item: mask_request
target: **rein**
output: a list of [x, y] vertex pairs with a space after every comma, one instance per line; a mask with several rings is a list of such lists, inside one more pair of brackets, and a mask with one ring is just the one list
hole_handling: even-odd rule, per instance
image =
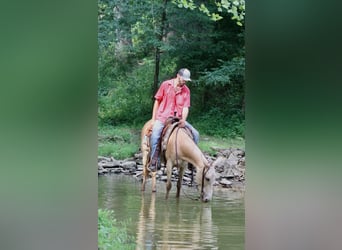
[[204, 182], [205, 174], [208, 172], [209, 168], [210, 167], [204, 166], [202, 174], [202, 178], [201, 193], [201, 198], [203, 198], [203, 196]]
[[[175, 144], [176, 162], [176, 166], [178, 170], [178, 152], [177, 148], [178, 134], [180, 127], [175, 128], [177, 129], [176, 133]], [[182, 191], [185, 197], [186, 197], [192, 200], [198, 200], [201, 199], [197, 197], [195, 198], [190, 196], [184, 192], [184, 189], [182, 189]], [[193, 175], [193, 171], [192, 169], [192, 173]]]
[[178, 154], [177, 147], [178, 133], [180, 128], [179, 127], [175, 128], [177, 129], [176, 134], [175, 142], [175, 146], [176, 160], [176, 164], [177, 170], [179, 166], [178, 165]]

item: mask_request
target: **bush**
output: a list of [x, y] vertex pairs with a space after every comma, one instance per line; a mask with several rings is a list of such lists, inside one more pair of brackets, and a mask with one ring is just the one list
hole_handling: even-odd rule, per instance
[[225, 138], [237, 138], [239, 137], [244, 138], [245, 122], [244, 115], [241, 113], [235, 113], [231, 114], [227, 111], [216, 108], [212, 108], [210, 111], [202, 115], [198, 115], [191, 120], [194, 122], [191, 122], [200, 132], [210, 136]]
[[115, 249], [135, 249], [135, 241], [134, 237], [128, 235], [127, 232], [125, 223], [117, 221], [114, 216], [114, 212], [112, 210], [108, 210], [98, 209], [98, 250]]
[[153, 61], [147, 59], [134, 67], [131, 72], [124, 74], [112, 80], [115, 82], [105, 92], [103, 89], [99, 89], [98, 100], [98, 119], [100, 125], [106, 124], [115, 125], [126, 123], [133, 123], [146, 121], [151, 116], [152, 108], [152, 91], [151, 87], [153, 82]]

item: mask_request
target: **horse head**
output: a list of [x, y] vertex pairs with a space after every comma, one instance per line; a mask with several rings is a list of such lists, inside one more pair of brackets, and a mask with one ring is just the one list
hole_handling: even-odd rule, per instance
[[210, 165], [206, 165], [203, 169], [202, 171], [201, 180], [198, 182], [201, 194], [200, 192], [200, 195], [201, 199], [203, 202], [207, 202], [211, 200], [213, 195], [214, 184], [216, 179], [216, 174], [215, 169], [214, 167]]

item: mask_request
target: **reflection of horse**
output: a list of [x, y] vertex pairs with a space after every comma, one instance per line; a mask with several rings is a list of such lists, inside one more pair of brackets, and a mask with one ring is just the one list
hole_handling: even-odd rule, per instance
[[151, 245], [154, 246], [155, 244], [154, 239], [153, 241], [153, 236], [155, 228], [155, 194], [153, 193], [151, 197], [151, 201], [150, 204], [145, 204], [145, 199], [143, 194], [142, 196], [141, 205], [141, 209], [139, 214], [139, 218], [137, 230], [136, 245], [137, 245], [136, 249], [146, 249], [152, 248]]
[[214, 225], [212, 221], [212, 210], [210, 206], [205, 206], [207, 207], [202, 207], [199, 213], [196, 221], [199, 223], [193, 223], [193, 231], [192, 240], [190, 241], [194, 242], [194, 244], [198, 243], [201, 247], [198, 248], [211, 249], [218, 249], [217, 243], [217, 238], [218, 230], [217, 226]]
[[[166, 199], [168, 198], [169, 192], [172, 186], [171, 179], [172, 168], [177, 166], [179, 173], [176, 197], [179, 197], [184, 172], [188, 162], [196, 167], [196, 181], [201, 191], [201, 199], [206, 202], [211, 200], [213, 192], [213, 185], [215, 181], [215, 171], [214, 167], [211, 167], [201, 151], [188, 134], [185, 128], [176, 127], [170, 135], [168, 142], [166, 144], [165, 157], [167, 170]], [[150, 154], [149, 137], [150, 131], [146, 131], [150, 127], [151, 121], [148, 121], [144, 126], [141, 134], [142, 138], [141, 148], [143, 155], [143, 181], [141, 190], [145, 190], [146, 179], [149, 174], [147, 167], [149, 163]], [[156, 173], [152, 171], [152, 191], [156, 191]]]
[[192, 210], [185, 210], [184, 207], [178, 204], [176, 207], [168, 207], [169, 209], [164, 210], [163, 218], [165, 218], [160, 227], [162, 229], [161, 233], [161, 237], [158, 245], [158, 249], [218, 249], [218, 242], [217, 238], [218, 232], [218, 227], [213, 224], [211, 206], [203, 207], [205, 206], [196, 207], [192, 207]]
[[141, 200], [141, 209], [139, 215], [139, 219], [137, 223], [136, 250], [155, 249], [218, 249], [218, 239], [218, 227], [213, 224], [211, 207], [209, 203], [203, 203], [191, 208], [183, 203], [156, 203], [156, 193], [152, 193], [151, 198], [150, 196], [146, 197], [142, 193]]

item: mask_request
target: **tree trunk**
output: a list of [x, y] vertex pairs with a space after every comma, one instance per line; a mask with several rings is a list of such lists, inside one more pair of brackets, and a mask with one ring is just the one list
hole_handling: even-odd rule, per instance
[[[155, 64], [154, 81], [152, 89], [152, 100], [154, 100], [154, 96], [158, 89], [159, 78], [160, 58], [161, 53], [160, 46], [161, 45], [157, 45], [155, 49]], [[160, 31], [158, 35], [157, 33], [157, 38], [160, 44], [162, 43], [165, 31], [166, 13], [166, 9], [168, 0], [164, 0], [163, 10], [162, 13], [160, 27]], [[153, 101], [152, 104], [153, 106]]]
[[152, 101], [154, 98], [154, 96], [157, 91], [158, 87], [159, 78], [159, 74], [160, 58], [160, 48], [158, 47], [156, 47], [155, 52], [155, 64], [154, 81], [152, 91]]

